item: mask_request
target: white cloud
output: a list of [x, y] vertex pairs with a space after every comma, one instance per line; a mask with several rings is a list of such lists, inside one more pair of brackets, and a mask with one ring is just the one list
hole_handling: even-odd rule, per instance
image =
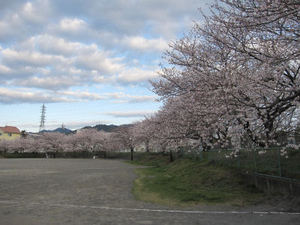
[[23, 102], [30, 103], [42, 103], [63, 102], [70, 102], [70, 100], [62, 97], [54, 96], [48, 93], [46, 94], [42, 92], [36, 92], [25, 90], [26, 89], [20, 90], [13, 90], [5, 88], [0, 88], [0, 102], [3, 103], [9, 104], [14, 103], [25, 103]]
[[0, 40], [9, 42], [8, 41], [15, 35], [16, 35], [16, 31], [20, 32], [21, 31], [21, 32], [20, 36], [21, 35], [25, 34], [22, 31], [25, 29], [21, 27], [23, 24], [21, 19], [19, 15], [17, 14], [12, 14], [1, 20], [0, 21]]
[[32, 87], [46, 89], [54, 90], [65, 89], [80, 83], [80, 80], [75, 80], [77, 79], [67, 76], [55, 76], [57, 77], [52, 76], [48, 77], [32, 77], [28, 79], [22, 80], [17, 80], [13, 82], [16, 85], [27, 87]]
[[130, 96], [129, 99], [128, 103], [129, 102], [130, 103], [134, 103], [149, 102], [155, 102], [157, 98], [154, 96]]
[[168, 42], [165, 40], [161, 38], [153, 39], [147, 39], [141, 36], [136, 36], [128, 37], [128, 36], [124, 38], [122, 42], [127, 46], [133, 49], [144, 51], [155, 51], [162, 52], [168, 48]]
[[96, 70], [100, 72], [101, 73], [108, 74], [112, 74], [116, 73], [121, 70], [124, 66], [121, 62], [121, 58], [111, 58], [110, 59], [109, 54], [110, 53], [97, 51], [91, 54], [86, 54], [78, 55], [78, 56], [75, 61], [75, 65], [81, 68], [83, 68], [89, 70]]
[[6, 81], [4, 82], [12, 84], [16, 83], [27, 82], [33, 74], [41, 74], [45, 75], [49, 74], [49, 70], [45, 69], [47, 68], [28, 66], [22, 66], [20, 65], [17, 67], [13, 65], [8, 66], [2, 65], [0, 65], [0, 78], [1, 82]]
[[117, 78], [118, 81], [122, 83], [131, 83], [144, 82], [157, 77], [158, 75], [158, 74], [154, 69], [152, 70], [145, 70], [138, 68], [131, 68], [120, 72]]
[[[49, 14], [48, 11], [50, 7], [47, 1], [39, 1], [40, 5], [33, 4], [32, 2], [26, 2], [23, 6], [19, 13], [23, 20], [27, 20], [29, 22], [37, 24], [42, 24], [40, 23], [46, 22], [46, 19]], [[41, 7], [42, 6], [44, 7]]]
[[8, 48], [5, 49], [1, 51], [2, 57], [3, 62], [9, 65], [13, 65], [16, 66], [21, 65], [32, 66], [36, 66], [40, 67], [47, 66], [58, 63], [62, 63], [65, 64], [67, 63], [67, 59], [62, 56], [58, 56], [46, 54], [43, 54], [39, 52], [35, 51], [18, 51]]
[[114, 93], [109, 93], [103, 94], [109, 99], [113, 100], [114, 103], [134, 103], [151, 102], [155, 102], [156, 100], [156, 96], [140, 95], [142, 96], [134, 95], [127, 94], [123, 92], [116, 92]]
[[59, 26], [62, 31], [73, 32], [79, 32], [87, 28], [87, 23], [81, 19], [75, 18], [65, 18], [60, 21]]
[[10, 104], [15, 103], [42, 103], [75, 102], [96, 101], [100, 101], [104, 100], [113, 102], [126, 103], [132, 103], [153, 102], [156, 100], [155, 96], [151, 96], [141, 95], [142, 96], [134, 95], [130, 95], [122, 92], [108, 93], [101, 93], [88, 91], [76, 90], [70, 90], [58, 91], [53, 88], [55, 90], [41, 91], [35, 90], [27, 88], [0, 88], [0, 103]]
[[92, 93], [85, 91], [60, 91], [59, 94], [65, 96], [69, 96], [77, 98], [83, 100], [102, 100], [106, 99], [106, 97], [102, 95], [96, 93]]
[[[48, 0], [40, 0], [26, 1], [25, 4], [23, 0], [18, 2], [13, 0], [11, 4], [5, 4], [8, 6], [0, 8], [0, 41], [7, 43], [13, 43], [24, 39], [36, 33], [41, 32], [45, 29], [46, 25], [50, 20], [51, 15], [53, 15], [52, 8]], [[1, 1], [0, 4], [1, 5], [3, 1]]]
[[[204, 2], [195, 0], [178, 1], [168, 0], [136, 1], [116, 0], [112, 1], [96, 0], [85, 1], [77, 0], [70, 1], [46, 0], [2, 0], [0, 4], [0, 88], [6, 87], [11, 91], [16, 91], [25, 88], [25, 93], [14, 93], [21, 99], [11, 96], [6, 96], [2, 93], [2, 102], [29, 102], [33, 101], [39, 102], [37, 93], [47, 96], [50, 102], [69, 101], [77, 101], [83, 98], [93, 100], [99, 99], [103, 97], [91, 94], [57, 93], [61, 91], [73, 91], [80, 86], [88, 88], [103, 84], [126, 87], [145, 86], [148, 80], [158, 77], [154, 61], [158, 59], [161, 52], [167, 49], [169, 40], [177, 36], [178, 32], [183, 32], [197, 12], [197, 8]], [[110, 100], [124, 103], [154, 101], [152, 96], [124, 96], [119, 98], [111, 98]]]
[[68, 41], [62, 38], [50, 35], [44, 34], [43, 35], [39, 35], [31, 37], [31, 38], [22, 44], [25, 46], [29, 46], [29, 48], [37, 48], [42, 52], [50, 54], [55, 54], [67, 56], [70, 56], [78, 54], [78, 51], [94, 51], [98, 48], [97, 47], [96, 45], [86, 45], [82, 43], [78, 42], [74, 42]]
[[33, 91], [29, 89], [16, 89], [0, 88], [0, 103], [4, 103], [8, 104], [15, 103], [44, 103], [67, 102], [78, 102], [90, 100], [102, 100], [108, 98], [102, 96], [99, 94], [86, 91], [49, 91], [47, 92]]
[[125, 68], [121, 57], [113, 57], [111, 53], [103, 50], [100, 50], [96, 44], [89, 45], [77, 42], [71, 42], [57, 37], [46, 35], [40, 35], [31, 38], [21, 43], [17, 49], [7, 48], [0, 50], [0, 79], [4, 78], [15, 85], [27, 87], [37, 87], [43, 89], [59, 89], [79, 85], [90, 86], [92, 82], [97, 83], [113, 82], [113, 76]]
[[0, 63], [0, 75], [4, 75], [9, 74], [12, 72], [11, 68], [7, 67], [8, 66], [2, 65]]
[[123, 118], [136, 117], [142, 117], [142, 118], [146, 116], [152, 115], [154, 112], [155, 111], [124, 111], [126, 112], [122, 111], [118, 111], [114, 112], [110, 112], [105, 114], [108, 115], [119, 118]]

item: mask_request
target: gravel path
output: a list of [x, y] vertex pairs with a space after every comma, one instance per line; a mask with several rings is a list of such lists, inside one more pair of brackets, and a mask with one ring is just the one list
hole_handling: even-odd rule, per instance
[[0, 225], [62, 225], [66, 224], [77, 225], [120, 224], [125, 225], [144, 224], [179, 225], [200, 224], [207, 225], [214, 224], [218, 225], [227, 224], [265, 225], [270, 224], [276, 225], [283, 224], [300, 224], [300, 212], [285, 212], [279, 208], [251, 207], [240, 209], [223, 206], [199, 206], [191, 208], [171, 208], [143, 202], [135, 200], [131, 192], [132, 184], [136, 176], [133, 170], [137, 167], [115, 160], [66, 159], [0, 159]]

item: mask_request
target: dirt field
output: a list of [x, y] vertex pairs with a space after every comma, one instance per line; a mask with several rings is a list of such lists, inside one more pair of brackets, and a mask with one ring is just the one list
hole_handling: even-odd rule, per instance
[[300, 212], [286, 212], [285, 208], [259, 206], [243, 208], [237, 208], [222, 206], [199, 206], [191, 208], [171, 208], [142, 202], [135, 200], [131, 193], [132, 183], [136, 176], [134, 172], [135, 167], [120, 161], [114, 160], [70, 159], [0, 159], [0, 225], [61, 225], [66, 224], [79, 225], [114, 224], [131, 225], [136, 224], [187, 225], [192, 224], [215, 225], [230, 224], [262, 225], [300, 224]]

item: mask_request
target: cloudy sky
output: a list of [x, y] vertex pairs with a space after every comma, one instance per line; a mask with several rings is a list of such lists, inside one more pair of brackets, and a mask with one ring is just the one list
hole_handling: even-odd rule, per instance
[[124, 124], [139, 120], [159, 109], [160, 103], [156, 101], [157, 97], [152, 92], [148, 80], [156, 77], [162, 62], [162, 54], [168, 47], [168, 43], [179, 38], [191, 28], [193, 21], [198, 21], [200, 17], [198, 9], [206, 10], [211, 1], [189, 0], [33, 0], [27, 1], [19, 0], [0, 0], [0, 126], [11, 125], [30, 131], [38, 131], [42, 104], [46, 104], [46, 129], [52, 129], [64, 125], [72, 130], [86, 125], [107, 124]]

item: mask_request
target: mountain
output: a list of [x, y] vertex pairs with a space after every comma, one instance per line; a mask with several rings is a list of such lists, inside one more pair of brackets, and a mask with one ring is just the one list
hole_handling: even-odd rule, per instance
[[59, 127], [61, 128], [57, 128], [54, 130], [43, 130], [38, 133], [53, 133], [51, 132], [55, 133], [54, 132], [66, 134], [71, 134], [75, 133], [75, 132], [71, 130], [66, 128], [63, 128]]
[[100, 125], [91, 126], [87, 126], [81, 129], [95, 129], [99, 131], [112, 132], [118, 128], [119, 126], [111, 124], [112, 125], [98, 124]]
[[[110, 125], [100, 124], [99, 125], [91, 126], [87, 126], [80, 129], [78, 129], [78, 130], [85, 129], [96, 129], [98, 131], [113, 132], [117, 130], [119, 129], [117, 128], [128, 127], [132, 126], [132, 124], [118, 125], [120, 126], [111, 124]], [[73, 131], [69, 129], [60, 127], [61, 128], [57, 128], [54, 130], [43, 130], [38, 133], [46, 133], [57, 132], [65, 134], [72, 134], [77, 132], [77, 130], [76, 130]]]
[[52, 132], [57, 132], [67, 134], [71, 134], [75, 132], [71, 130], [66, 128], [58, 128], [56, 129]]

